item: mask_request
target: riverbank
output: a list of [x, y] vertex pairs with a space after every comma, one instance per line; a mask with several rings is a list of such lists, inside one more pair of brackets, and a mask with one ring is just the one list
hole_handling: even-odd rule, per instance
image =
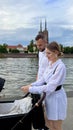
[[73, 54], [64, 54], [63, 57], [66, 58], [73, 58]]
[[[6, 54], [0, 54], [0, 58], [37, 58], [38, 56], [38, 54], [34, 53], [8, 53]], [[73, 54], [65, 54], [61, 57], [66, 58], [73, 58]]]
[[67, 114], [67, 118], [64, 120], [63, 125], [63, 130], [73, 130], [73, 97], [69, 97], [71, 98], [68, 98], [68, 105]]
[[34, 53], [36, 54], [32, 53], [34, 54], [30, 53], [6, 53], [4, 54], [0, 54], [0, 58], [37, 58], [38, 56], [38, 54]]

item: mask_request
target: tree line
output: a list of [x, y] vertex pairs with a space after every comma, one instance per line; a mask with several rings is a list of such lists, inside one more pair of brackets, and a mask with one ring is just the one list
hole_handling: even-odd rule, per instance
[[[27, 47], [27, 51], [23, 52], [26, 53], [30, 53], [28, 52], [33, 53], [37, 53], [38, 51], [37, 47], [35, 46], [37, 45], [35, 45], [33, 40], [32, 39]], [[65, 54], [73, 54], [73, 45], [72, 47], [68, 46], [64, 47], [61, 43], [60, 45], [59, 43], [61, 51]], [[7, 48], [7, 44], [4, 43], [2, 46], [0, 43], [0, 53], [8, 53]], [[10, 48], [9, 52], [12, 53], [19, 53], [19, 50], [16, 49], [12, 50]]]
[[64, 45], [60, 44], [61, 50], [64, 54], [73, 54], [73, 45], [72, 47], [68, 46], [64, 47], [62, 46]]

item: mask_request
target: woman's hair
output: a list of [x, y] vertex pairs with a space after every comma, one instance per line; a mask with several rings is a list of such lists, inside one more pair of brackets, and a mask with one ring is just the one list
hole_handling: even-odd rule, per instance
[[48, 49], [53, 52], [58, 51], [58, 56], [61, 56], [62, 54], [60, 49], [60, 45], [58, 45], [58, 43], [54, 41], [50, 43], [45, 47]]

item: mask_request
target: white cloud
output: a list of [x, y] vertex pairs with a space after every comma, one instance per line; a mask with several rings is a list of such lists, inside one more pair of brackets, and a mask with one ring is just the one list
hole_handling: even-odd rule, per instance
[[[44, 24], [44, 20], [46, 17], [48, 24], [48, 28], [50, 32], [50, 37], [57, 38], [57, 37], [62, 38], [64, 32], [66, 32], [63, 30], [68, 30], [72, 31], [73, 29], [73, 0], [39, 0], [35, 1], [29, 0], [25, 1], [25, 0], [4, 0], [0, 1], [0, 30], [1, 28], [0, 35], [0, 41], [2, 37], [3, 39], [3, 33], [6, 34], [6, 39], [18, 37], [14, 40], [20, 39], [20, 40], [25, 38], [27, 40], [32, 38], [35, 37], [36, 33], [38, 33], [39, 28], [39, 24], [41, 18]], [[20, 31], [22, 30], [24, 30], [24, 31]], [[72, 34], [68, 35], [71, 36], [71, 35]], [[4, 37], [5, 39], [5, 34]], [[28, 34], [28, 38], [27, 36]], [[21, 27], [21, 30], [20, 29]], [[19, 31], [21, 32], [18, 32]], [[5, 33], [6, 32], [8, 33]]]

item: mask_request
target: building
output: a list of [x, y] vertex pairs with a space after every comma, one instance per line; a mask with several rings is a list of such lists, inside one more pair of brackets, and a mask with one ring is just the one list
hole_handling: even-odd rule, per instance
[[42, 30], [42, 20], [40, 23], [40, 31], [37, 33], [43, 35], [45, 40], [46, 40], [48, 44], [49, 42], [48, 34], [49, 36], [47, 28], [47, 23], [45, 19], [45, 28], [46, 29]]
[[8, 45], [7, 48], [8, 53], [10, 50], [17, 50], [21, 53], [24, 53], [25, 49], [26, 50], [28, 49], [24, 47], [20, 44], [14, 46], [12, 45]]

